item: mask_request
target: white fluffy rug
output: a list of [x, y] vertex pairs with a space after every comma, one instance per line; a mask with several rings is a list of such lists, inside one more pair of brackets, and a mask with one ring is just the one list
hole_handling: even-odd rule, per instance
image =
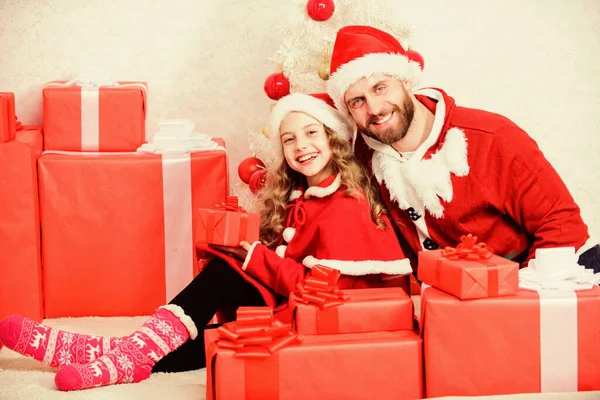
[[[60, 392], [56, 390], [53, 382], [54, 374], [53, 370], [34, 360], [23, 357], [5, 348], [0, 351], [0, 400], [50, 400], [73, 399], [96, 400], [160, 399], [177, 400], [205, 400], [205, 369], [181, 373], [167, 374], [161, 373], [153, 374], [148, 380], [135, 384], [127, 384], [76, 392]], [[120, 336], [130, 333], [143, 324], [147, 317], [117, 317], [115, 318], [70, 318], [45, 320], [47, 325], [81, 333]], [[600, 399], [600, 392], [507, 396], [493, 396], [484, 398], [488, 400], [511, 400], [515, 399], [530, 400], [544, 399], [555, 400], [591, 400]]]

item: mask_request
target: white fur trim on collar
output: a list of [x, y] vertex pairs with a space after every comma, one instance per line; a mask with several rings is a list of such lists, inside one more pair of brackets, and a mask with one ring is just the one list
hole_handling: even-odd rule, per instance
[[176, 317], [178, 318], [188, 331], [190, 337], [193, 341], [197, 337], [198, 333], [197, 327], [191, 318], [185, 312], [180, 306], [173, 304], [164, 305], [158, 308], [160, 309], [165, 309], [172, 313]]
[[343, 275], [358, 276], [373, 274], [406, 275], [413, 272], [408, 259], [388, 261], [373, 260], [361, 261], [328, 260], [322, 259], [317, 259], [312, 256], [306, 256], [301, 263], [310, 269], [316, 265], [323, 265], [340, 271]]
[[284, 118], [291, 112], [302, 112], [314, 118], [332, 130], [343, 139], [350, 140], [350, 129], [345, 120], [341, 118], [338, 112], [324, 101], [309, 95], [301, 93], [294, 93], [284, 97], [278, 101], [271, 112], [267, 123], [271, 146], [275, 162], [279, 162], [283, 161], [283, 154], [282, 145], [280, 137], [280, 125]]
[[329, 186], [325, 187], [316, 186], [312, 186], [307, 189], [304, 194], [305, 199], [309, 199], [311, 197], [315, 197], [322, 198], [331, 195], [339, 189], [341, 182], [341, 178], [339, 173], [334, 180]]
[[457, 128], [451, 128], [448, 132], [442, 148], [429, 159], [419, 159], [414, 156], [405, 161], [397, 155], [393, 156], [385, 152], [374, 151], [372, 162], [373, 172], [379, 184], [384, 183], [390, 194], [391, 200], [396, 202], [402, 210], [413, 207], [419, 214], [423, 214], [426, 209], [433, 217], [442, 218], [444, 209], [439, 199], [449, 202], [453, 199], [453, 190], [450, 173], [459, 176], [466, 176], [470, 172], [467, 157], [467, 142], [463, 131]]
[[348, 118], [350, 118], [344, 99], [345, 93], [351, 85], [362, 79], [377, 75], [387, 75], [400, 80], [407, 80], [413, 82], [413, 88], [416, 88], [421, 74], [421, 70], [418, 62], [410, 61], [406, 56], [396, 53], [371, 53], [353, 60], [339, 67], [336, 72], [332, 74], [327, 82], [327, 90], [329, 95], [333, 100], [337, 109]]
[[292, 201], [302, 196], [302, 191], [298, 190], [293, 190], [291, 194], [290, 193], [289, 201]]

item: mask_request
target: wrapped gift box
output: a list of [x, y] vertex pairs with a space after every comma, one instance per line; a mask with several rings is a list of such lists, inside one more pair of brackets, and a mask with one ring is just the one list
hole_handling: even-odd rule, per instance
[[399, 287], [384, 288], [339, 290], [335, 287], [341, 272], [319, 265], [313, 267], [311, 276], [298, 285], [298, 290], [291, 294], [289, 300], [293, 327], [298, 333], [310, 335], [361, 333], [380, 331], [391, 331], [412, 330], [414, 310], [412, 299]]
[[14, 139], [16, 136], [15, 101], [14, 94], [10, 92], [0, 92], [0, 143], [7, 142]]
[[119, 82], [111, 85], [97, 86], [58, 81], [47, 84], [43, 89], [44, 145], [46, 150], [107, 152], [116, 151], [135, 151], [145, 140], [146, 97], [147, 87], [144, 82]]
[[[279, 338], [263, 345], [271, 351], [265, 352], [259, 345], [239, 348], [237, 342], [220, 345], [222, 338], [231, 336], [224, 335], [217, 330], [205, 330], [207, 366], [207, 400], [236, 399], [254, 400], [287, 399], [317, 400], [388, 399], [422, 399], [422, 343], [417, 334], [411, 331], [362, 333], [358, 334], [306, 336], [299, 343], [285, 345], [286, 338]], [[261, 338], [251, 337], [248, 342], [261, 343]], [[241, 339], [238, 343], [243, 343], [245, 339]]]
[[36, 162], [42, 151], [42, 134], [38, 127], [21, 127], [13, 140], [0, 144], [0, 189], [2, 193], [0, 197], [0, 319], [11, 314], [20, 314], [40, 322], [44, 316], [42, 290], [42, 272], [40, 258], [40, 229]]
[[197, 214], [199, 218], [195, 235], [196, 243], [203, 243], [227, 246], [238, 246], [241, 241], [245, 241], [251, 244], [259, 239], [260, 218], [260, 214], [256, 213], [248, 213], [242, 208], [238, 206], [237, 197], [230, 196], [224, 204], [218, 205], [213, 205], [209, 208], [203, 208], [198, 210]]
[[566, 392], [600, 390], [600, 353], [597, 348], [600, 341], [600, 288], [574, 292], [546, 291], [541, 292], [520, 290], [513, 296], [463, 301], [434, 288], [428, 287], [422, 291], [422, 321], [426, 378], [426, 392], [428, 397], [456, 396], [476, 396], [540, 392]]
[[472, 299], [510, 295], [514, 295], [518, 287], [518, 276], [519, 264], [493, 254], [491, 249], [487, 249], [483, 243], [476, 243], [477, 238], [468, 235], [463, 237], [463, 243], [456, 248], [448, 248], [443, 250], [423, 251], [418, 253], [418, 277], [421, 281], [455, 296], [461, 299]]
[[193, 244], [193, 224], [198, 222], [192, 210], [225, 201], [228, 191], [226, 151], [221, 149], [181, 155], [167, 155], [128, 153], [58, 153], [46, 152], [39, 158], [40, 196], [46, 317], [144, 315], [151, 314], [156, 307], [167, 302], [189, 283], [197, 269]]

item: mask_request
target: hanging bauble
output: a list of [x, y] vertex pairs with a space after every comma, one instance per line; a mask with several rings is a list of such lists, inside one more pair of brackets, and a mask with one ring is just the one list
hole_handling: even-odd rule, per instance
[[264, 90], [268, 97], [273, 100], [278, 100], [283, 97], [290, 93], [290, 83], [289, 81], [282, 72], [274, 73], [268, 76], [264, 83]]
[[263, 133], [261, 134], [267, 138], [269, 138], [270, 137], [268, 131], [268, 127], [266, 124], [262, 129], [261, 133]]
[[252, 174], [248, 183], [250, 191], [254, 194], [256, 194], [266, 185], [266, 181], [267, 169], [259, 169]]
[[307, 11], [310, 18], [316, 21], [322, 22], [328, 20], [333, 14], [335, 9], [335, 5], [333, 0], [309, 0], [307, 3]]
[[242, 181], [248, 185], [250, 178], [254, 172], [265, 168], [264, 162], [254, 156], [245, 159], [239, 164], [238, 169], [238, 175]]
[[419, 64], [421, 70], [424, 70], [424, 59], [422, 55], [416, 51], [412, 50], [410, 46], [406, 52], [406, 57], [410, 60]]
[[328, 60], [324, 60], [322, 64], [319, 66], [318, 70], [318, 74], [321, 79], [325, 81], [329, 80], [330, 72], [330, 63]]

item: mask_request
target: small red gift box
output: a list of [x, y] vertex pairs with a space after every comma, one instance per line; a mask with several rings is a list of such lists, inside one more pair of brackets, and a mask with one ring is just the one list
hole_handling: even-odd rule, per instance
[[462, 242], [455, 248], [447, 248], [443, 250], [423, 251], [418, 253], [418, 277], [421, 281], [455, 296], [461, 299], [472, 299], [510, 295], [514, 295], [517, 290], [519, 264], [493, 254], [491, 249], [486, 247], [484, 243], [477, 243], [477, 238], [469, 234], [461, 238]]
[[422, 328], [425, 350], [426, 392], [428, 397], [463, 396], [480, 396], [540, 392], [568, 392], [600, 390], [600, 353], [597, 348], [600, 341], [600, 287], [572, 292], [518, 290], [515, 296], [511, 296], [464, 301], [429, 286], [422, 292]]
[[290, 295], [289, 301], [294, 329], [300, 334], [313, 335], [356, 333], [360, 333], [380, 331], [389, 331], [412, 330], [414, 309], [412, 300], [401, 288], [387, 288], [361, 289], [341, 290], [337, 289], [336, 283], [340, 275], [340, 271], [318, 265], [313, 267], [311, 276], [298, 284], [298, 290]]
[[245, 307], [238, 309], [238, 320], [215, 330], [205, 330], [207, 366], [207, 400], [237, 399], [256, 400], [300, 399], [304, 400], [421, 399], [423, 394], [422, 363], [422, 341], [415, 332], [407, 331], [297, 337], [289, 325], [284, 325], [274, 320], [271, 309], [264, 307]]
[[41, 322], [44, 316], [42, 289], [42, 274], [40, 245], [40, 227], [38, 193], [37, 160], [43, 150], [42, 133], [40, 127], [21, 126], [14, 139], [0, 144], [0, 203], [0, 320], [7, 315], [19, 314]]
[[103, 152], [134, 151], [145, 142], [146, 99], [147, 85], [143, 82], [119, 82], [109, 85], [94, 85], [58, 81], [49, 83], [43, 90], [44, 144], [45, 150], [80, 151]]
[[259, 239], [260, 217], [259, 213], [248, 213], [243, 208], [238, 205], [238, 198], [234, 196], [229, 196], [225, 204], [216, 205], [214, 209], [199, 209], [199, 223], [196, 230], [195, 239], [197, 243], [215, 244], [225, 246], [238, 246], [241, 241], [245, 241], [251, 244]]
[[7, 142], [14, 139], [16, 135], [15, 100], [13, 92], [0, 92], [0, 143]]

